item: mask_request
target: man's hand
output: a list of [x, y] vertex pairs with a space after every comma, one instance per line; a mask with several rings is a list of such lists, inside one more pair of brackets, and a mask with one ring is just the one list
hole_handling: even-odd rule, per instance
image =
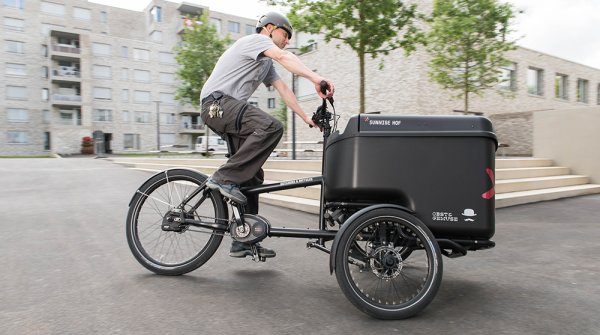
[[[334, 93], [334, 87], [333, 82], [329, 80], [324, 78], [319, 79], [315, 84], [315, 88], [318, 95], [323, 99], [330, 97], [332, 97]], [[327, 82], [327, 89], [326, 94], [321, 93], [320, 85], [321, 81], [323, 81]]]
[[313, 128], [313, 127], [321, 130], [322, 132], [322, 129], [316, 124], [314, 122], [311, 117], [305, 116], [307, 117], [303, 118], [304, 122], [309, 125], [309, 127]]

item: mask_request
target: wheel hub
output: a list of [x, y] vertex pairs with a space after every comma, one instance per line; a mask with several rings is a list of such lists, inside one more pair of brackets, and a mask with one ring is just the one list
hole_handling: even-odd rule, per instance
[[375, 250], [370, 258], [370, 263], [372, 271], [378, 278], [387, 280], [395, 278], [400, 275], [400, 273], [403, 267], [403, 262], [400, 254], [397, 250], [392, 247], [386, 246], [381, 246]]

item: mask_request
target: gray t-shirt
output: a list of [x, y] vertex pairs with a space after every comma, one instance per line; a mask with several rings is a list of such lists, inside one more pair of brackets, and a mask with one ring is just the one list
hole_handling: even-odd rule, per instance
[[203, 86], [200, 98], [204, 98], [214, 91], [220, 91], [237, 99], [247, 101], [261, 83], [268, 85], [280, 78], [274, 68], [272, 59], [261, 54], [267, 50], [276, 46], [269, 37], [259, 34], [253, 34], [241, 38], [222, 54], [215, 66], [210, 76]]

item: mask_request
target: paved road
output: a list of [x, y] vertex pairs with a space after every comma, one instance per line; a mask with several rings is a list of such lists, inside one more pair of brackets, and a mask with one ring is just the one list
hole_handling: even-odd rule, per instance
[[[277, 334], [600, 334], [600, 234], [599, 221], [600, 195], [501, 209], [497, 213], [496, 249], [473, 252], [463, 258], [444, 260], [444, 279], [436, 299], [417, 317], [401, 321], [379, 321], [362, 314], [347, 301], [328, 272], [328, 255], [317, 250], [305, 250], [305, 239], [269, 239], [265, 244], [279, 251], [276, 258], [258, 265], [248, 260], [230, 259], [227, 255], [228, 243], [223, 243], [216, 255], [203, 267], [185, 276], [165, 277], [152, 274], [139, 265], [130, 254], [125, 238], [124, 222], [130, 195], [150, 174], [126, 169], [103, 160], [71, 158], [67, 159], [0, 159], [0, 334], [238, 334], [242, 333]], [[315, 227], [316, 216], [264, 205], [263, 213], [279, 226]]]

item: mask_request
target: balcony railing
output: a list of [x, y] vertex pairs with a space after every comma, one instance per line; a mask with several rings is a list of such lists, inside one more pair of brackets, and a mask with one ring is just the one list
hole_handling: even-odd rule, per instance
[[67, 53], [80, 54], [80, 48], [78, 48], [73, 46], [63, 45], [59, 45], [55, 44], [53, 45], [52, 46], [52, 50], [55, 52]]
[[196, 133], [205, 129], [205, 125], [204, 124], [190, 123], [185, 122], [180, 125], [179, 131], [183, 133]]
[[53, 69], [53, 75], [56, 76], [65, 77], [80, 78], [80, 71], [77, 70]]
[[79, 95], [72, 95], [56, 94], [52, 94], [52, 99], [55, 101], [77, 102], [81, 102], [81, 96]]

